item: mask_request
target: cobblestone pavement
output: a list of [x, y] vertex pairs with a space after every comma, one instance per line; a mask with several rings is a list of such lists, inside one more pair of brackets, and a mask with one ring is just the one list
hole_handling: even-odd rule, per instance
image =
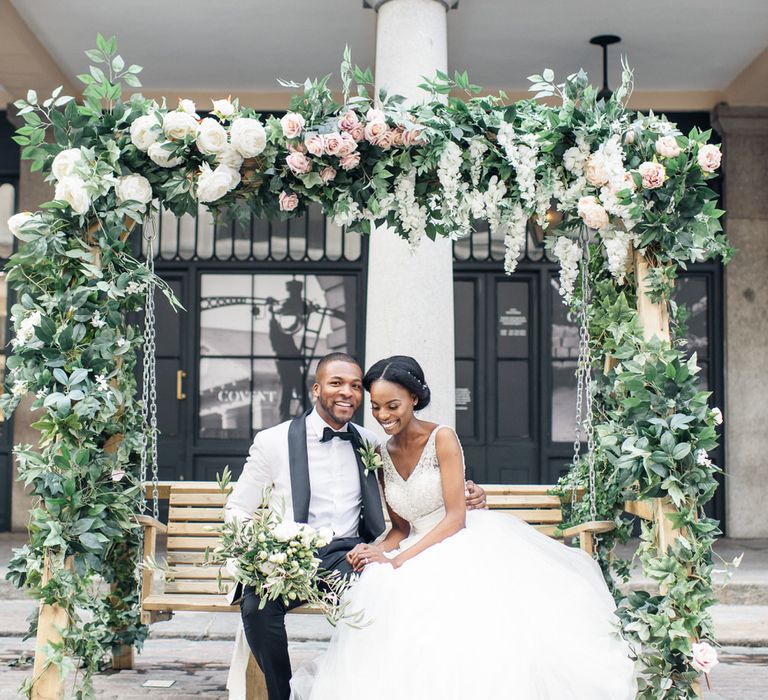
[[[97, 677], [95, 683], [97, 697], [102, 700], [136, 700], [140, 698], [151, 698], [155, 700], [227, 700], [225, 685], [232, 643], [228, 641], [196, 641], [180, 639], [156, 639], [148, 641], [142, 654], [136, 658], [135, 670], [103, 673]], [[765, 700], [768, 686], [768, 648], [727, 647], [721, 651], [721, 663], [712, 674], [712, 690], [703, 692], [705, 700]], [[34, 647], [31, 640], [23, 641], [19, 638], [0, 637], [0, 700], [19, 699], [17, 688], [32, 670], [29, 661], [14, 665], [20, 657], [28, 660]], [[324, 643], [316, 640], [291, 644], [291, 656], [295, 668], [307, 662], [324, 648]], [[164, 689], [142, 687], [147, 680], [174, 681], [172, 688]], [[364, 694], [360, 694], [360, 700], [365, 700]]]

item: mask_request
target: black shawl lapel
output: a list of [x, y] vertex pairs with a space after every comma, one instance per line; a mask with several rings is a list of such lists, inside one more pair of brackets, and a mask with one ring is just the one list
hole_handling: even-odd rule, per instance
[[355, 436], [357, 440], [353, 444], [360, 478], [362, 498], [360, 534], [365, 541], [373, 541], [385, 530], [385, 523], [376, 472], [367, 472], [358, 448], [362, 446], [363, 439], [351, 422], [347, 427]]
[[288, 448], [294, 522], [306, 523], [308, 519], [310, 498], [310, 485], [307, 446], [306, 419], [312, 408], [291, 420], [288, 432]]

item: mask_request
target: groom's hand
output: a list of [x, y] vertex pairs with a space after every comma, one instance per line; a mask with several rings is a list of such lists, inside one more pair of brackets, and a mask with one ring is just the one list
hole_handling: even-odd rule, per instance
[[485, 491], [471, 480], [467, 480], [465, 485], [466, 491], [466, 505], [468, 510], [481, 509], [487, 509], [486, 495]]
[[361, 543], [356, 546], [346, 555], [347, 561], [351, 564], [353, 571], [358, 572], [362, 571], [366, 565], [374, 562], [383, 563], [391, 563], [380, 548], [372, 544]]

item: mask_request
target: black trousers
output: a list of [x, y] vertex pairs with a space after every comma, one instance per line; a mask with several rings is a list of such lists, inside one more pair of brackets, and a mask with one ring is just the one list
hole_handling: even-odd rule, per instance
[[[279, 600], [267, 602], [263, 609], [259, 609], [259, 600], [251, 586], [245, 586], [240, 604], [245, 635], [252, 653], [265, 676], [269, 700], [290, 700], [290, 681], [292, 674], [288, 650], [288, 643], [285, 625], [285, 615], [289, 610], [302, 604], [302, 601], [295, 601], [288, 605]], [[321, 568], [329, 571], [336, 570], [343, 574], [349, 574], [353, 571], [346, 559], [346, 554], [358, 544], [362, 542], [362, 537], [336, 539], [318, 553], [322, 561]]]

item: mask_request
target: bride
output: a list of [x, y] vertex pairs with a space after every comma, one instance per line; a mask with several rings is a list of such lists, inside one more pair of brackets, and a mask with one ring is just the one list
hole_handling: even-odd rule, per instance
[[[361, 628], [337, 627], [326, 652], [313, 664], [298, 671], [292, 681], [292, 700], [493, 700], [632, 700], [637, 692], [629, 648], [617, 634], [614, 603], [596, 563], [585, 553], [558, 543], [516, 518], [486, 511], [466, 512], [464, 493], [464, 462], [460, 443], [452, 429], [416, 418], [413, 412], [425, 408], [431, 396], [421, 368], [412, 357], [396, 356], [375, 363], [363, 378], [364, 387], [370, 394], [372, 413], [390, 438], [380, 450], [383, 464], [379, 474], [393, 528], [379, 544], [360, 544], [347, 555], [352, 567], [362, 574], [350, 593], [350, 609], [363, 611], [370, 624]], [[481, 613], [465, 615], [468, 605]]]

